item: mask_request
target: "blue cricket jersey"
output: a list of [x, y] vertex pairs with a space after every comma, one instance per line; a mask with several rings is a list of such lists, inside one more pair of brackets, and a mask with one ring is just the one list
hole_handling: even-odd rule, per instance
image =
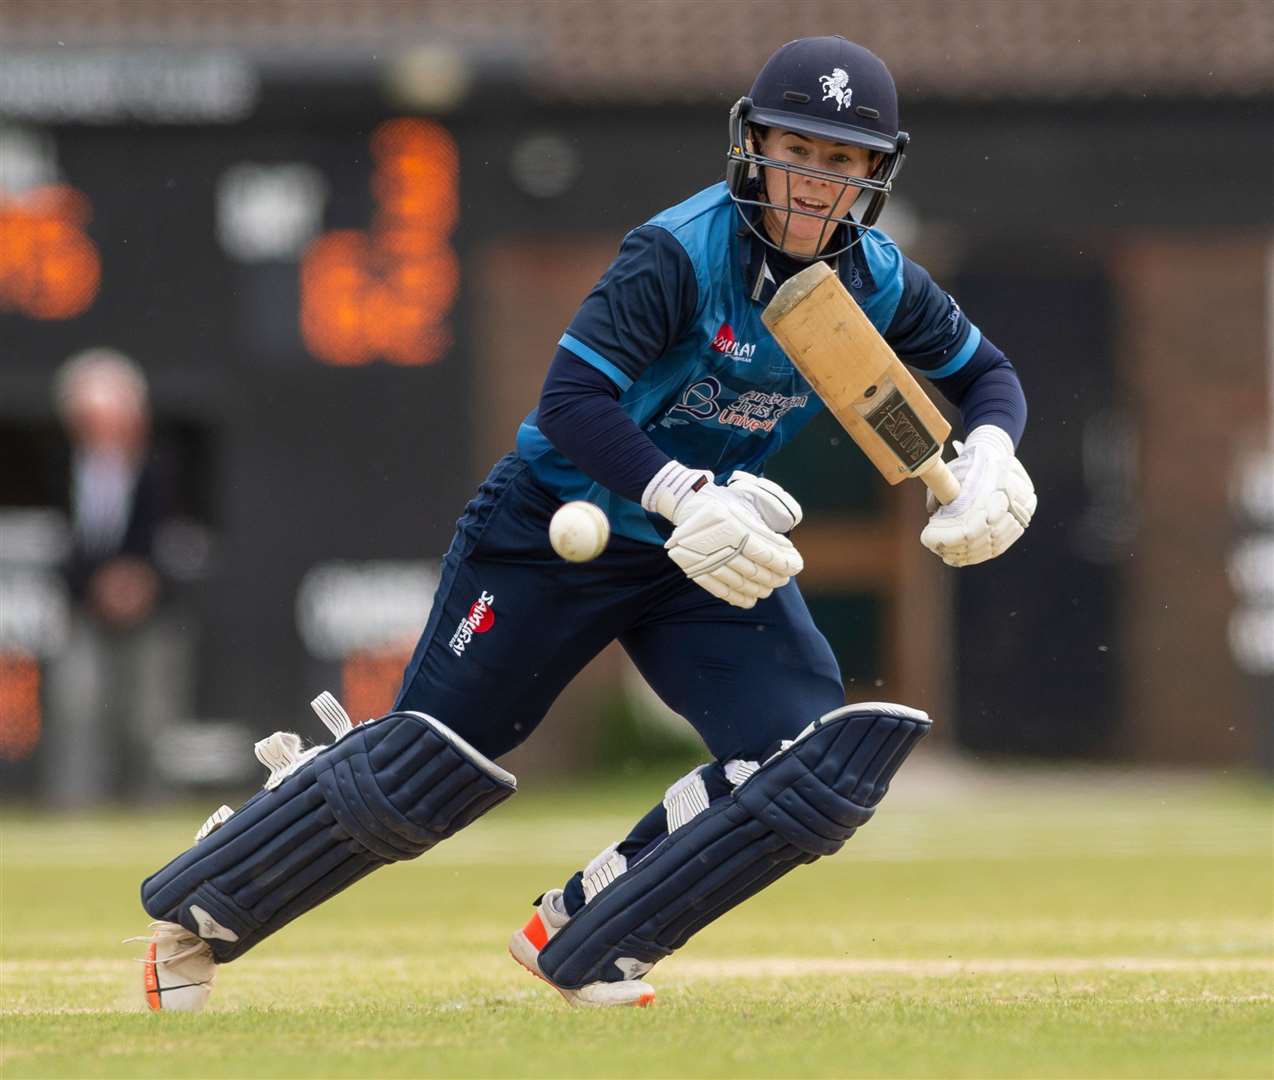
[[[620, 391], [619, 405], [664, 453], [688, 466], [709, 469], [722, 481], [736, 469], [762, 474], [764, 463], [818, 413], [823, 404], [767, 331], [760, 316], [776, 288], [764, 248], [745, 228], [723, 182], [663, 212], [626, 236], [617, 258], [581, 306], [558, 345], [608, 377]], [[945, 390], [966, 388], [983, 370], [1012, 368], [920, 266], [905, 258], [886, 234], [874, 229], [837, 261], [836, 272], [877, 329], [907, 364]], [[637, 540], [662, 544], [661, 531], [640, 505], [596, 483], [555, 448], [538, 428], [536, 410], [519, 427], [516, 449], [540, 484], [563, 500], [586, 499], [606, 511], [614, 532]]]

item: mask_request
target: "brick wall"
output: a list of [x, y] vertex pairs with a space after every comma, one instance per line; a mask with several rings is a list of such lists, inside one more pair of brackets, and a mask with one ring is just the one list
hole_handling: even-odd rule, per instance
[[1226, 558], [1235, 537], [1229, 490], [1239, 452], [1266, 438], [1269, 427], [1267, 378], [1270, 333], [1266, 312], [1269, 236], [1246, 233], [1128, 238], [1111, 267], [1119, 290], [1119, 352], [1139, 434], [1138, 536], [1125, 570], [1126, 752], [1142, 758], [1181, 763], [1236, 762], [1253, 758], [1258, 722], [1245, 679], [1230, 657], [1226, 634], [1234, 599], [1226, 575]]

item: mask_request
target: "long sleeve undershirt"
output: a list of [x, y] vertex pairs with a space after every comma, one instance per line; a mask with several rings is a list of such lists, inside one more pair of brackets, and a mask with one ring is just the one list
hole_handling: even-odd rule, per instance
[[639, 502], [649, 480], [670, 460], [618, 405], [620, 390], [607, 376], [559, 346], [547, 374], [538, 408], [538, 427], [552, 445], [595, 481], [628, 499]]
[[[630, 500], [638, 501], [648, 482], [670, 459], [627, 414], [620, 402], [623, 391], [694, 325], [699, 285], [691, 260], [682, 244], [665, 229], [648, 223], [627, 235], [612, 265], [581, 306], [557, 350], [546, 377], [534, 423], [551, 445], [594, 481]], [[901, 291], [892, 321], [883, 334], [917, 374], [946, 372], [972, 333], [979, 342], [951, 373], [932, 380], [937, 390], [960, 409], [966, 431], [985, 423], [1001, 426], [1017, 444], [1026, 423], [1026, 403], [1017, 375], [1008, 359], [969, 322], [952, 297], [935, 284], [924, 268], [897, 253], [876, 272], [896, 275]], [[762, 255], [774, 288], [807, 264], [754, 246], [747, 272], [750, 279], [757, 257]], [[855, 276], [870, 274], [866, 259], [851, 254]]]
[[[538, 427], [556, 448], [596, 482], [628, 499], [638, 502], [649, 480], [670, 460], [618, 405], [620, 390], [607, 376], [559, 346], [547, 375], [539, 404]], [[943, 394], [960, 408], [965, 432], [983, 424], [995, 424], [1008, 432], [1016, 445], [1024, 431], [1027, 404], [1012, 364], [985, 338], [975, 354], [977, 377], [960, 379], [961, 372], [940, 381]]]

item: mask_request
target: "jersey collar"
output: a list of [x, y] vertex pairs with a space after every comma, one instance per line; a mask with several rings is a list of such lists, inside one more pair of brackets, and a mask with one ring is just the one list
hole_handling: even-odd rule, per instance
[[[779, 285], [795, 272], [795, 260], [787, 260], [773, 252], [743, 224], [735, 232], [736, 248], [744, 284], [752, 301], [764, 306], [770, 302]], [[877, 290], [860, 242], [835, 258], [833, 266], [842, 282], [852, 294], [862, 295]]]

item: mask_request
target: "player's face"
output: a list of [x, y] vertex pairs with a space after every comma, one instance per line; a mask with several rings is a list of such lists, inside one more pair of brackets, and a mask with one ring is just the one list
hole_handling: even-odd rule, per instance
[[[770, 238], [792, 253], [813, 258], [830, 240], [833, 230], [826, 218], [840, 219], [846, 216], [863, 190], [849, 183], [836, 181], [835, 176], [869, 178], [881, 156], [860, 146], [835, 142], [771, 128], [764, 134], [759, 149], [761, 154], [777, 161], [834, 175], [819, 177], [773, 168], [764, 169], [767, 200], [783, 210], [766, 209], [763, 223]], [[789, 207], [806, 213], [785, 213]]]

